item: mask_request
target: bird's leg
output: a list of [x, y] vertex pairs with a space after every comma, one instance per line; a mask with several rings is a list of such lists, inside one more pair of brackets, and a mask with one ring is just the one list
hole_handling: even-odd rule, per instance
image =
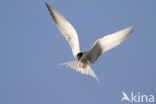
[[84, 68], [82, 69], [86, 68], [86, 64], [83, 62], [79, 60], [77, 61], [79, 69], [80, 68]]
[[80, 66], [81, 68], [81, 63], [79, 59], [78, 59], [77, 63], [79, 68]]

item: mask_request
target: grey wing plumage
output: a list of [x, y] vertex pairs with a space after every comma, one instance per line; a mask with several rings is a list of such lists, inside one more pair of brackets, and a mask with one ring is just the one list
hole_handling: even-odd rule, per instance
[[76, 56], [80, 51], [79, 43], [78, 38], [77, 32], [76, 31], [72, 25], [66, 20], [68, 19], [64, 19], [66, 18], [62, 16], [57, 10], [53, 8], [48, 4], [46, 3], [47, 8], [48, 6], [48, 10], [49, 10], [51, 15], [59, 30], [67, 40], [69, 43], [72, 49], [73, 55], [75, 58]]
[[127, 28], [123, 30], [117, 32], [103, 37], [97, 40], [92, 47], [87, 53], [87, 59], [91, 62], [89, 63], [94, 63], [100, 55], [109, 50], [113, 48], [118, 45], [125, 40], [128, 36], [132, 32], [134, 28], [132, 27], [128, 27], [130, 28]]

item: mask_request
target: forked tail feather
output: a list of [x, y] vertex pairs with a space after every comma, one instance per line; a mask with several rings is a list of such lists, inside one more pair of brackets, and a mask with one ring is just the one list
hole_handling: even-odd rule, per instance
[[88, 64], [86, 67], [87, 68], [79, 68], [77, 62], [77, 60], [73, 60], [75, 61], [66, 62], [59, 65], [64, 65], [71, 68], [72, 69], [73, 69], [81, 73], [82, 74], [90, 75], [91, 76], [97, 80], [99, 83], [99, 79], [98, 78], [92, 69]]

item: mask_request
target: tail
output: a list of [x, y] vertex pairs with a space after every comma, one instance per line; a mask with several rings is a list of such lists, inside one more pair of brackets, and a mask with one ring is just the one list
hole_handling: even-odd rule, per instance
[[67, 62], [61, 64], [59, 65], [64, 65], [73, 69], [81, 73], [82, 74], [84, 74], [92, 76], [93, 78], [97, 78], [96, 79], [99, 83], [99, 80], [95, 73], [94, 72], [88, 64], [86, 67], [87, 68], [79, 68], [77, 62], [77, 60], [73, 60], [75, 61]]

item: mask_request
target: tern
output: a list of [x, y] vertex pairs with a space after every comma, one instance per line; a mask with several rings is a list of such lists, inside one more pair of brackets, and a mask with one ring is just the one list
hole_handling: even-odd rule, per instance
[[45, 3], [57, 27], [62, 34], [66, 39], [71, 47], [74, 58], [76, 58], [78, 59], [70, 62], [67, 62], [60, 65], [65, 65], [83, 74], [89, 75], [97, 79], [98, 82], [99, 80], [98, 78], [92, 69], [89, 65], [88, 63], [93, 64], [99, 57], [100, 56], [107, 51], [115, 47], [125, 40], [132, 32], [134, 28], [135, 27], [130, 27], [114, 33], [112, 34], [107, 35], [95, 41], [95, 42], [91, 48], [88, 52], [81, 51], [80, 48], [79, 44], [78, 35], [75, 29], [67, 19], [59, 12], [47, 3]]

